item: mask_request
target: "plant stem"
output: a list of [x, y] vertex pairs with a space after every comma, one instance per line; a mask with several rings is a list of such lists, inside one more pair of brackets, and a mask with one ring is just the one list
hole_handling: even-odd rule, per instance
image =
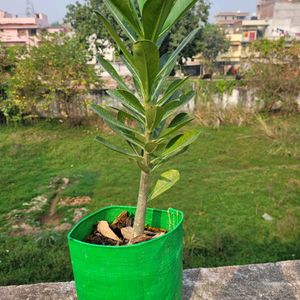
[[[149, 190], [150, 186], [150, 154], [145, 150], [143, 158], [143, 162], [145, 166], [149, 171], [147, 172], [146, 172], [142, 170], [141, 173], [140, 181], [138, 198], [134, 224], [133, 228], [134, 230], [134, 237], [136, 237], [143, 234], [144, 232], [145, 224], [145, 220], [147, 204]], [[146, 140], [146, 141], [150, 141], [151, 139], [151, 134], [147, 130], [145, 134]]]
[[147, 205], [148, 192], [150, 184], [150, 173], [147, 173], [143, 171], [141, 171], [141, 173], [139, 191], [137, 206], [135, 217], [134, 225], [133, 230], [134, 228], [134, 237], [141, 235], [144, 233], [145, 222], [145, 218]]

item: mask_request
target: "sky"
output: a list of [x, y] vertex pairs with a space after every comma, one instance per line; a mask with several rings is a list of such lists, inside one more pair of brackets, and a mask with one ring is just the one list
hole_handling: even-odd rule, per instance
[[[77, 2], [75, 0], [31, 0], [33, 3], [35, 11], [44, 13], [48, 16], [50, 23], [57, 21], [62, 21], [63, 17], [66, 12], [66, 5]], [[211, 7], [210, 22], [213, 22], [214, 16], [220, 11], [244, 11], [254, 13], [256, 8], [256, 0], [209, 0], [212, 4]], [[25, 15], [26, 9], [26, 0], [0, 0], [0, 9], [7, 11], [12, 14], [17, 15]], [[79, 2], [84, 2], [84, 0], [79, 0]]]

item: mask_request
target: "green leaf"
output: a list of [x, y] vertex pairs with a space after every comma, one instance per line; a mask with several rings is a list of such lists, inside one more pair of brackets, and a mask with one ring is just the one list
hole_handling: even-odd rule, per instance
[[163, 66], [160, 70], [156, 78], [155, 85], [156, 87], [154, 93], [153, 92], [155, 98], [159, 95], [160, 91], [162, 88], [163, 84], [175, 66], [177, 61], [177, 58], [180, 53], [185, 47], [195, 36], [199, 30], [201, 28], [197, 28], [191, 32], [190, 33], [180, 44], [174, 52], [172, 52], [168, 59], [163, 65]]
[[142, 18], [142, 22], [144, 30], [145, 39], [149, 39], [155, 43], [161, 32], [164, 24], [174, 4], [175, 0], [148, 0], [145, 4], [143, 8]]
[[[133, 47], [133, 51], [134, 63], [143, 88], [144, 94], [149, 98], [151, 93], [151, 88], [159, 70], [159, 51], [157, 47], [153, 42], [144, 40], [134, 43]], [[145, 99], [149, 101], [150, 99]]]
[[141, 13], [142, 13], [143, 9], [144, 6], [147, 1], [148, 0], [137, 0], [138, 5]]
[[125, 83], [122, 78], [110, 63], [99, 55], [98, 54], [97, 59], [98, 61], [101, 65], [110, 75], [120, 86], [122, 88], [126, 90], [128, 90], [128, 88], [126, 84]]
[[180, 176], [180, 174], [178, 170], [170, 170], [161, 174], [160, 177], [156, 183], [153, 190], [150, 195], [148, 201], [150, 201], [156, 198], [168, 190], [173, 186], [175, 185], [178, 180], [179, 182]]
[[167, 129], [164, 130], [161, 135], [160, 138], [163, 138], [172, 134], [177, 131], [181, 128], [189, 123], [193, 120], [187, 113], [180, 113], [172, 120]]
[[151, 131], [157, 127], [160, 123], [165, 112], [165, 108], [163, 107], [158, 106], [154, 105], [150, 105], [147, 111], [147, 116], [146, 114], [147, 122], [147, 128]]
[[96, 139], [97, 141], [106, 147], [114, 151], [125, 155], [131, 157], [135, 158], [138, 156], [134, 154], [129, 152], [128, 151], [121, 148], [110, 143], [106, 140], [99, 136], [97, 136]]
[[169, 59], [171, 55], [172, 54], [168, 52], [164, 54], [163, 54], [160, 59], [160, 69], [162, 69], [165, 64], [166, 64]]
[[162, 154], [162, 157], [167, 157], [175, 154], [181, 151], [195, 141], [196, 141], [199, 135], [200, 134], [198, 130], [192, 130], [182, 134], [181, 134], [172, 139], [167, 145], [165, 150]]
[[141, 37], [141, 29], [139, 23], [138, 15], [137, 15], [136, 11], [132, 5], [131, 0], [104, 0], [105, 3], [108, 8], [113, 15], [115, 19], [122, 29], [128, 34], [135, 40], [130, 31], [126, 26], [124, 20], [126, 20], [132, 29], [134, 29], [135, 33], [140, 37]]
[[158, 146], [158, 143], [156, 142], [150, 142], [145, 145], [145, 150], [149, 153], [151, 153], [155, 151]]
[[163, 104], [167, 102], [174, 93], [182, 87], [189, 78], [190, 77], [187, 77], [183, 79], [178, 79], [172, 82], [167, 89], [163, 96], [158, 102], [158, 104]]
[[[126, 34], [132, 42], [136, 42], [138, 38], [140, 35], [140, 28], [134, 21], [134, 25], [132, 25], [122, 13], [122, 12], [113, 5], [112, 1], [108, 0], [104, 0], [107, 7], [110, 11], [116, 21]], [[136, 27], [137, 25], [137, 29]]]
[[130, 63], [134, 70], [134, 63], [132, 55], [130, 53], [127, 48], [125, 44], [121, 39], [115, 30], [107, 20], [99, 12], [95, 11], [95, 12], [98, 16], [109, 33], [111, 37], [115, 42], [117, 45], [117, 46], [122, 52], [127, 61]]
[[177, 0], [174, 5], [163, 27], [161, 34], [162, 35], [172, 27], [188, 10], [195, 4], [197, 0]]
[[[189, 34], [179, 45], [175, 51], [173, 51], [168, 60], [160, 71], [158, 75], [158, 76], [162, 75], [163, 77], [170, 74], [169, 73], [173, 68], [174, 66], [174, 62], [176, 62], [177, 58], [177, 57], [180, 53], [185, 47], [195, 36], [199, 30], [201, 28], [196, 28], [198, 29], [195, 29], [191, 32]], [[170, 69], [171, 67], [171, 70]]]
[[125, 125], [114, 117], [106, 110], [102, 107], [98, 105], [94, 104], [92, 104], [91, 107], [93, 111], [97, 114], [109, 125], [112, 125], [109, 127], [115, 127], [119, 129], [124, 130], [127, 132], [132, 132], [132, 133], [140, 135], [140, 133], [133, 129]]
[[150, 172], [150, 168], [146, 166], [144, 162], [143, 163], [143, 158], [136, 158], [135, 160], [140, 169], [144, 171], [145, 173], [149, 173]]
[[144, 108], [140, 102], [136, 97], [135, 95], [134, 95], [130, 92], [126, 90], [110, 90], [109, 89], [108, 94], [114, 98], [118, 99], [124, 106], [134, 113], [139, 115], [140, 117], [144, 118], [145, 114], [145, 112]]
[[133, 121], [140, 122], [138, 123], [144, 124], [144, 122], [135, 116], [131, 114], [128, 112], [116, 107], [110, 107], [112, 108], [118, 112], [117, 117], [118, 120], [124, 124], [125, 124], [126, 119]]
[[186, 104], [195, 96], [195, 92], [193, 91], [191, 91], [179, 97], [179, 99], [173, 100], [166, 103], [163, 107], [165, 107], [165, 113], [163, 117], [163, 120], [167, 119], [175, 110], [182, 106]]

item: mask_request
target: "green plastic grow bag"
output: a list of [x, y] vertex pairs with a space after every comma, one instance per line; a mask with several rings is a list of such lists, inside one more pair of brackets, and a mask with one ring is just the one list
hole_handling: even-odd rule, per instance
[[126, 300], [178, 300], [182, 299], [182, 246], [183, 232], [182, 228], [183, 216], [182, 212], [172, 209], [167, 210], [147, 209], [146, 222], [149, 226], [167, 229], [168, 233], [162, 236], [143, 243], [127, 246], [106, 246], [90, 244], [84, 242], [85, 238], [90, 234], [94, 225], [101, 220], [112, 222], [122, 211], [126, 210], [131, 213], [135, 213], [135, 207], [119, 206], [111, 206], [102, 209], [90, 215], [79, 222], [68, 235], [68, 240], [78, 299], [83, 300], [115, 300], [119, 299]]

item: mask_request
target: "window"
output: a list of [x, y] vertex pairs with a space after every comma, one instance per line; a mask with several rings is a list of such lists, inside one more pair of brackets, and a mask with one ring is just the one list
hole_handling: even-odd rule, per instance
[[36, 36], [37, 34], [37, 29], [29, 29], [29, 36]]
[[233, 45], [231, 46], [232, 52], [238, 52], [239, 50], [239, 46], [237, 45]]
[[26, 30], [22, 29], [18, 29], [18, 37], [22, 37], [26, 36]]

